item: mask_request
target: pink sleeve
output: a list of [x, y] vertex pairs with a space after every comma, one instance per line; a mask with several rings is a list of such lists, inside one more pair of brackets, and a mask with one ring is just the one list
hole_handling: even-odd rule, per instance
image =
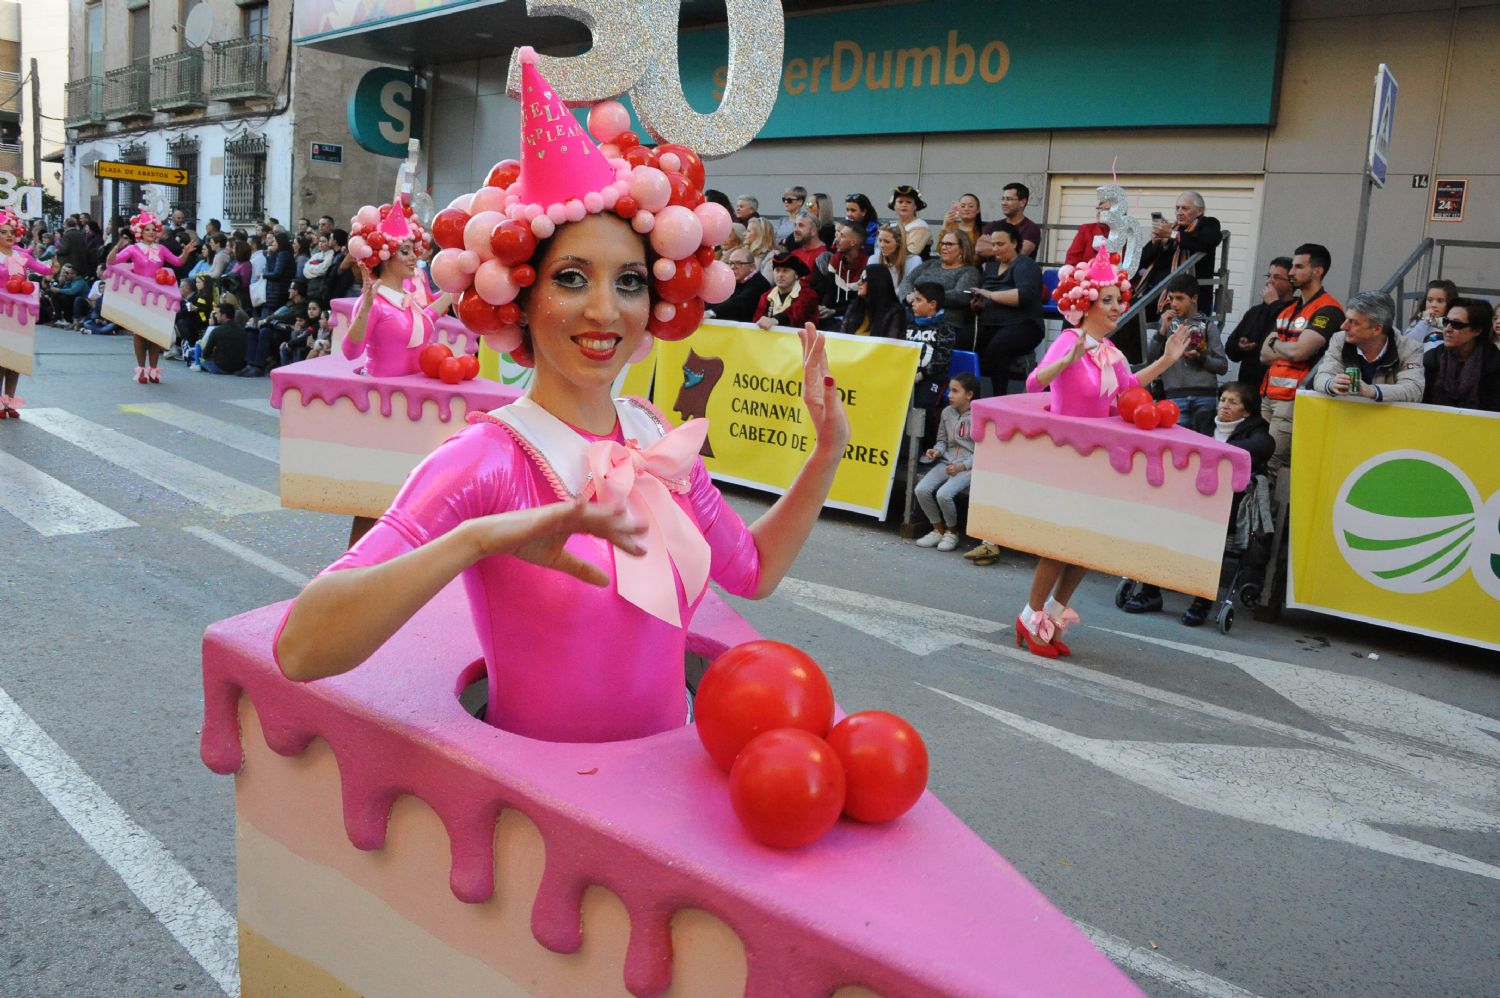
[[695, 463], [691, 478], [690, 500], [695, 517], [711, 551], [710, 577], [727, 592], [740, 597], [751, 597], [759, 586], [760, 572], [759, 554], [752, 535], [736, 512], [728, 505], [713, 482], [701, 459]]
[[[380, 301], [372, 301], [371, 309], [366, 321], [364, 337], [356, 342], [347, 334], [343, 337], [341, 349], [345, 358], [351, 360], [355, 360], [364, 353], [370, 341], [380, 315]], [[358, 304], [351, 314], [351, 327], [353, 322], [353, 317], [358, 311]]]
[[1046, 390], [1036, 379], [1036, 372], [1042, 368], [1064, 357], [1071, 349], [1078, 336], [1077, 332], [1073, 330], [1065, 330], [1048, 348], [1042, 359], [1028, 375], [1026, 381], [1026, 392], [1034, 393]]
[[161, 250], [161, 254], [163, 261], [173, 267], [181, 266], [182, 258], [163, 246]]
[[1140, 382], [1138, 376], [1130, 369], [1128, 361], [1121, 359], [1115, 363], [1115, 371], [1119, 392], [1139, 386]]
[[135, 243], [131, 243], [117, 253], [115, 257], [115, 265], [122, 265], [129, 269], [134, 269], [135, 263], [141, 252]]
[[27, 267], [35, 273], [44, 274], [54, 274], [60, 269], [54, 264], [42, 262], [38, 260], [27, 251], [20, 251], [24, 257]]

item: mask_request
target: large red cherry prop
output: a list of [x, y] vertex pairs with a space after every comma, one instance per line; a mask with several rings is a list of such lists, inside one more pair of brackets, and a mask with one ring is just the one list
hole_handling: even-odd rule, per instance
[[441, 249], [464, 249], [463, 231], [471, 217], [467, 212], [454, 208], [449, 208], [441, 211], [434, 216], [431, 227], [432, 238]]
[[918, 801], [926, 786], [929, 769], [928, 752], [920, 735], [906, 720], [889, 712], [874, 710], [850, 715], [833, 727], [826, 740], [839, 757], [845, 771], [847, 786], [844, 814], [857, 820], [872, 823], [890, 821], [909, 810]]
[[463, 367], [458, 358], [449, 355], [438, 364], [438, 376], [444, 383], [452, 385], [457, 384], [463, 380]]
[[463, 354], [457, 358], [461, 371], [461, 380], [471, 380], [478, 375], [480, 367], [480, 363], [477, 357], [471, 354]]
[[755, 736], [774, 729], [796, 728], [821, 737], [829, 732], [834, 704], [831, 686], [816, 662], [806, 653], [790, 645], [770, 640], [757, 640], [738, 645], [719, 656], [704, 674], [694, 703], [695, 723], [699, 737], [714, 762], [727, 772], [742, 748]]
[[1158, 425], [1164, 427], [1176, 425], [1180, 417], [1180, 408], [1174, 401], [1164, 400], [1154, 404], [1158, 414]]
[[1147, 389], [1137, 386], [1128, 389], [1120, 393], [1116, 400], [1117, 408], [1122, 419], [1128, 422], [1132, 421], [1137, 407], [1144, 404], [1153, 404], [1153, 398]]
[[155, 273], [154, 277], [155, 281], [158, 285], [170, 285], [176, 282], [174, 271], [164, 267], [158, 269]]
[[456, 309], [457, 318], [469, 329], [480, 334], [498, 332], [506, 323], [502, 322], [496, 307], [491, 305], [479, 296], [476, 289], [470, 288], [462, 293], [459, 297]]
[[25, 281], [24, 277], [20, 275], [10, 275], [6, 282], [6, 291], [12, 294], [20, 294]]
[[689, 257], [676, 263], [676, 271], [671, 279], [664, 281], [658, 279], [653, 283], [658, 295], [664, 301], [679, 305], [688, 301], [698, 294], [701, 289], [704, 273], [702, 267], [694, 257]]
[[499, 262], [510, 268], [523, 263], [531, 258], [537, 246], [537, 240], [530, 226], [514, 220], [507, 220], [500, 223], [494, 228], [490, 241], [491, 248]]
[[731, 806], [750, 835], [764, 845], [786, 849], [804, 846], [824, 835], [835, 824], [846, 801], [846, 781], [843, 767], [833, 749], [819, 737], [804, 730], [788, 728], [761, 733], [742, 749], [730, 772]]
[[687, 338], [701, 325], [705, 312], [705, 305], [701, 298], [693, 298], [677, 306], [674, 318], [664, 321], [652, 316], [647, 326], [649, 332], [661, 339], [669, 341], [677, 341]]
[[419, 367], [424, 375], [430, 378], [438, 378], [440, 365], [445, 360], [453, 356], [451, 349], [445, 345], [433, 343], [424, 347], [418, 356]]
[[1154, 404], [1141, 404], [1135, 408], [1131, 420], [1137, 428], [1144, 430], [1151, 430], [1156, 428], [1159, 424], [1160, 419], [1158, 410]]

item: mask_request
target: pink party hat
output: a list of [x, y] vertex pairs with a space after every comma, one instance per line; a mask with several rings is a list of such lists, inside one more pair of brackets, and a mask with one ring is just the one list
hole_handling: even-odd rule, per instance
[[415, 238], [401, 203], [398, 199], [390, 208], [384, 219], [379, 223], [378, 230], [396, 245], [405, 240]]
[[519, 179], [509, 192], [518, 195], [521, 202], [545, 206], [583, 199], [590, 193], [597, 193], [616, 182], [616, 173], [538, 69], [538, 56], [534, 49], [528, 46], [518, 49], [521, 63], [521, 145], [522, 163]]
[[1101, 286], [1117, 283], [1118, 277], [1116, 268], [1112, 261], [1106, 245], [1101, 245], [1091, 263], [1087, 272], [1087, 279]]

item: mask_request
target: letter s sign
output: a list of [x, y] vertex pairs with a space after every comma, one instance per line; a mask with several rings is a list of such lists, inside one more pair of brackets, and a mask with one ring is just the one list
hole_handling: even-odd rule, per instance
[[347, 113], [349, 130], [358, 146], [376, 154], [400, 159], [406, 157], [408, 139], [422, 137], [423, 91], [417, 87], [416, 75], [411, 71], [385, 67], [369, 70], [362, 78], [349, 98]]

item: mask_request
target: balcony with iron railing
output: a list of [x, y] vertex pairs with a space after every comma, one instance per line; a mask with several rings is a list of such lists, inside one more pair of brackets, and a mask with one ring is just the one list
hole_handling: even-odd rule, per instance
[[100, 124], [104, 121], [103, 104], [104, 79], [98, 76], [91, 76], [67, 82], [65, 89], [66, 95], [65, 127], [74, 127]]
[[201, 51], [196, 48], [153, 58], [151, 68], [150, 99], [151, 107], [156, 110], [177, 111], [206, 107], [206, 102], [203, 83], [204, 63]]
[[149, 117], [152, 113], [149, 99], [150, 93], [150, 63], [143, 59], [125, 67], [107, 71], [104, 78], [104, 117], [111, 120], [121, 120], [138, 117]]
[[211, 80], [209, 94], [215, 100], [241, 100], [270, 97], [269, 76], [270, 46], [268, 37], [252, 36], [213, 43], [211, 47]]
[[22, 77], [20, 73], [8, 71], [0, 71], [0, 96], [7, 95], [0, 103], [0, 112], [20, 113], [22, 108], [21, 103], [21, 83]]

